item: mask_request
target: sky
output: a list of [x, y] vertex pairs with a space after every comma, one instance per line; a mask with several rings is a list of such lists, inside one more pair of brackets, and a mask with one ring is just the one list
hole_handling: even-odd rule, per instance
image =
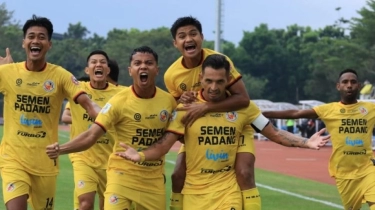
[[[23, 24], [28, 19], [34, 14], [49, 18], [53, 23], [55, 33], [65, 33], [69, 24], [81, 22], [92, 34], [96, 33], [102, 36], [106, 36], [107, 32], [115, 28], [120, 29], [129, 29], [134, 28], [145, 30], [164, 26], [169, 28], [177, 18], [190, 15], [199, 19], [203, 27], [203, 33], [206, 40], [214, 40], [217, 15], [217, 0], [191, 0], [187, 1], [177, 0], [35, 0], [31, 1], [19, 0], [5, 0], [7, 9], [14, 12], [14, 18]], [[357, 11], [366, 5], [366, 0], [222, 0], [222, 38], [237, 44], [243, 38], [243, 31], [251, 31], [262, 23], [268, 24], [269, 28], [284, 28], [295, 23], [301, 26], [309, 26], [316, 29], [332, 24], [341, 17], [347, 18], [358, 17]], [[335, 11], [336, 7], [341, 7], [341, 11]]]

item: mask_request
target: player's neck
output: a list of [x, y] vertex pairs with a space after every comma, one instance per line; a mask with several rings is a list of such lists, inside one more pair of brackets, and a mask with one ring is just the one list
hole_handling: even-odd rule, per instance
[[197, 67], [202, 64], [203, 58], [203, 50], [201, 50], [199, 54], [196, 56], [192, 58], [188, 58], [184, 57], [182, 61], [182, 65], [183, 64], [185, 68], [190, 69]]
[[342, 98], [340, 102], [345, 105], [347, 105], [354, 104], [358, 102], [357, 99], [344, 99]]
[[100, 89], [98, 90], [102, 89], [106, 89], [108, 86], [108, 85], [107, 81], [90, 81], [90, 86], [94, 89]]
[[43, 71], [46, 66], [46, 62], [43, 58], [42, 60], [35, 61], [27, 60], [25, 66], [27, 70], [32, 71]]
[[136, 85], [132, 85], [133, 92], [135, 93], [137, 97], [145, 99], [152, 98], [154, 97], [156, 92], [156, 88], [155, 85], [151, 85], [146, 87], [141, 87]]

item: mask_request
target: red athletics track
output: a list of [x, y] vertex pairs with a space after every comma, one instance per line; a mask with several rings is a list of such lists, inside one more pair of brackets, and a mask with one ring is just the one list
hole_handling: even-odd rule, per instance
[[[331, 152], [331, 147], [325, 147], [319, 150], [315, 150], [285, 147], [269, 141], [259, 140], [255, 140], [256, 156], [256, 168], [262, 169], [287, 175], [313, 180], [324, 183], [335, 185], [334, 179], [329, 176], [328, 169], [328, 162]], [[175, 152], [179, 150], [180, 143], [176, 143], [171, 150]], [[61, 130], [69, 131], [69, 126], [60, 126]]]

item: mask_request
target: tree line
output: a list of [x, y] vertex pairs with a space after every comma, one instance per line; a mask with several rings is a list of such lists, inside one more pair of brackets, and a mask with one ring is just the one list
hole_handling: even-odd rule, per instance
[[[368, 0], [365, 6], [358, 11], [359, 18], [341, 18], [331, 24], [319, 29], [313, 29], [308, 26], [291, 25], [283, 29], [270, 29], [266, 23], [261, 24], [253, 29], [244, 29], [243, 36], [238, 45], [223, 39], [222, 52], [230, 57], [243, 76], [243, 80], [252, 99], [265, 99], [277, 102], [285, 102], [296, 103], [300, 100], [314, 99], [326, 102], [337, 101], [339, 97], [335, 88], [339, 72], [347, 68], [352, 68], [358, 71], [360, 81], [368, 80], [375, 83], [375, 38], [374, 34], [375, 22], [375, 0]], [[127, 70], [130, 54], [133, 49], [142, 45], [147, 45], [151, 47], [158, 53], [160, 72], [157, 82], [158, 87], [165, 88], [162, 76], [166, 70], [180, 55], [173, 45], [171, 36], [168, 28], [162, 27], [143, 31], [136, 29], [113, 29], [104, 37], [92, 33], [79, 22], [69, 24], [67, 31], [53, 40], [53, 47], [48, 54], [48, 61], [62, 66], [78, 77], [83, 76], [87, 55], [92, 51], [98, 49], [105, 50], [111, 58], [117, 60], [121, 69], [119, 84], [130, 85], [132, 82]], [[25, 61], [25, 55], [21, 45], [23, 34], [21, 29], [23, 24], [16, 20], [12, 11], [8, 11], [4, 2], [0, 7], [0, 51], [2, 55], [6, 47], [10, 48], [14, 61]], [[203, 46], [214, 49], [214, 41], [206, 40]]]

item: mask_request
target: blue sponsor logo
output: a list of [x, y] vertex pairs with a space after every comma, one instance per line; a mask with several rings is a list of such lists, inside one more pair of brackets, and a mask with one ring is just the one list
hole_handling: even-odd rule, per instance
[[42, 127], [42, 123], [43, 124], [41, 120], [37, 118], [28, 118], [26, 117], [22, 114], [20, 118], [20, 124], [28, 126], [38, 127]]
[[351, 139], [350, 137], [346, 137], [345, 142], [345, 144], [351, 146], [355, 147], [359, 147], [364, 145], [364, 143], [362, 139]]
[[229, 154], [225, 152], [222, 149], [220, 152], [216, 153], [212, 150], [207, 149], [206, 152], [206, 158], [207, 160], [220, 161], [227, 161], [229, 158]]

